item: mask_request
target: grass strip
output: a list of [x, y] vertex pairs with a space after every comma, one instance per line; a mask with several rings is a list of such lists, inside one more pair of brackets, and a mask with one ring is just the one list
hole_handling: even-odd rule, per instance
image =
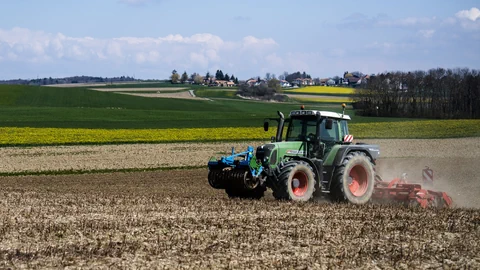
[[177, 167], [163, 167], [141, 168], [135, 168], [113, 169], [104, 169], [82, 170], [58, 170], [36, 171], [9, 172], [0, 172], [0, 177], [22, 176], [43, 175], [41, 176], [50, 175], [73, 175], [86, 174], [107, 173], [122, 172], [126, 173], [133, 172], [163, 171], [178, 170], [182, 170], [197, 169], [206, 168], [206, 166], [181, 166]]

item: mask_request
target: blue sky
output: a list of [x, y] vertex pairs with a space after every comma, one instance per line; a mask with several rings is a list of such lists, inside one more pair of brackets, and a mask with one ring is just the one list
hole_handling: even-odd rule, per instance
[[42, 0], [2, 1], [2, 15], [0, 19], [0, 79], [73, 76], [86, 75], [106, 77], [127, 75], [145, 79], [166, 79], [173, 69], [182, 72], [203, 74], [221, 69], [242, 79], [255, 76], [263, 76], [268, 72], [279, 75], [285, 72], [305, 71], [315, 77], [342, 75], [344, 71], [358, 71], [372, 73], [395, 70], [413, 70], [440, 67], [450, 68], [463, 67], [480, 69], [480, 2], [476, 1], [429, 1], [340, 1], [269, 1], [228, 1], [118, 0]]

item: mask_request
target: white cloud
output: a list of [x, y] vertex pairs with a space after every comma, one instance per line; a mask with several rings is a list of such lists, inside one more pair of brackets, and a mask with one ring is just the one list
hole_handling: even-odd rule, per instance
[[[207, 70], [215, 66], [222, 66], [229, 62], [234, 69], [245, 59], [250, 59], [254, 62], [262, 62], [266, 54], [279, 46], [272, 38], [259, 38], [252, 36], [247, 36], [236, 41], [230, 40], [225, 41], [221, 37], [208, 33], [200, 33], [189, 36], [174, 34], [161, 37], [121, 37], [105, 39], [90, 37], [72, 37], [59, 33], [55, 34], [21, 28], [14, 28], [10, 30], [0, 29], [0, 53], [3, 57], [1, 62], [8, 61], [19, 63], [61, 63], [67, 61], [69, 65], [94, 65], [98, 63], [109, 64], [117, 68], [124, 66], [129, 69], [151, 67], [153, 66], [192, 70], [198, 69]], [[271, 62], [279, 61], [271, 57]]]
[[479, 9], [474, 7], [469, 10], [462, 10], [456, 13], [455, 15], [460, 26], [464, 29], [468, 31], [479, 31], [480, 29], [480, 11]]
[[431, 29], [427, 29], [429, 30], [419, 30], [418, 33], [425, 38], [428, 38], [426, 39], [433, 37], [433, 36], [435, 32], [435, 30]]
[[480, 11], [478, 8], [474, 7], [473, 7], [469, 10], [462, 10], [460, 11], [455, 14], [457, 18], [462, 19], [467, 19], [474, 22], [475, 21], [480, 18]]
[[269, 49], [273, 47], [278, 45], [274, 40], [270, 38], [262, 39], [257, 38], [253, 36], [247, 36], [243, 38], [243, 40], [242, 45], [243, 49], [250, 50], [258, 50]]
[[283, 59], [275, 53], [271, 53], [265, 57], [265, 60], [269, 63], [271, 67], [278, 68], [284, 67], [283, 66]]
[[202, 68], [207, 68], [209, 63], [208, 58], [204, 55], [202, 53], [192, 52], [190, 54], [190, 59], [193, 63], [197, 64]]

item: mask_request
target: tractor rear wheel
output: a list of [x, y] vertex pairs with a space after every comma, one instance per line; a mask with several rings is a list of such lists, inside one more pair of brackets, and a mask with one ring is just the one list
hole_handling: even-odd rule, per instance
[[352, 152], [347, 155], [340, 166], [336, 168], [336, 172], [332, 180], [332, 185], [330, 195], [333, 201], [342, 202], [349, 202], [355, 204], [366, 204], [370, 199], [373, 193], [375, 178], [375, 172], [372, 164], [368, 157], [362, 152]]
[[312, 168], [308, 163], [301, 161], [288, 161], [290, 162], [283, 163], [279, 165], [277, 176], [272, 187], [273, 191], [273, 195], [276, 199], [298, 201], [307, 201], [311, 199], [315, 190], [315, 183], [316, 185], [315, 175]]

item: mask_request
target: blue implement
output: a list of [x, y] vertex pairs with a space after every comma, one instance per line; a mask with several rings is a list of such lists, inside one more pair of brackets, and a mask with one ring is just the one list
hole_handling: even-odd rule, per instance
[[222, 169], [227, 167], [238, 168], [236, 169], [243, 168], [247, 168], [251, 171], [252, 176], [257, 177], [260, 175], [263, 170], [262, 164], [258, 164], [256, 158], [254, 154], [254, 149], [252, 146], [248, 146], [247, 151], [236, 153], [234, 147], [232, 147], [232, 152], [230, 156], [223, 156], [218, 160], [212, 157], [208, 163], [209, 170], [216, 169]]

